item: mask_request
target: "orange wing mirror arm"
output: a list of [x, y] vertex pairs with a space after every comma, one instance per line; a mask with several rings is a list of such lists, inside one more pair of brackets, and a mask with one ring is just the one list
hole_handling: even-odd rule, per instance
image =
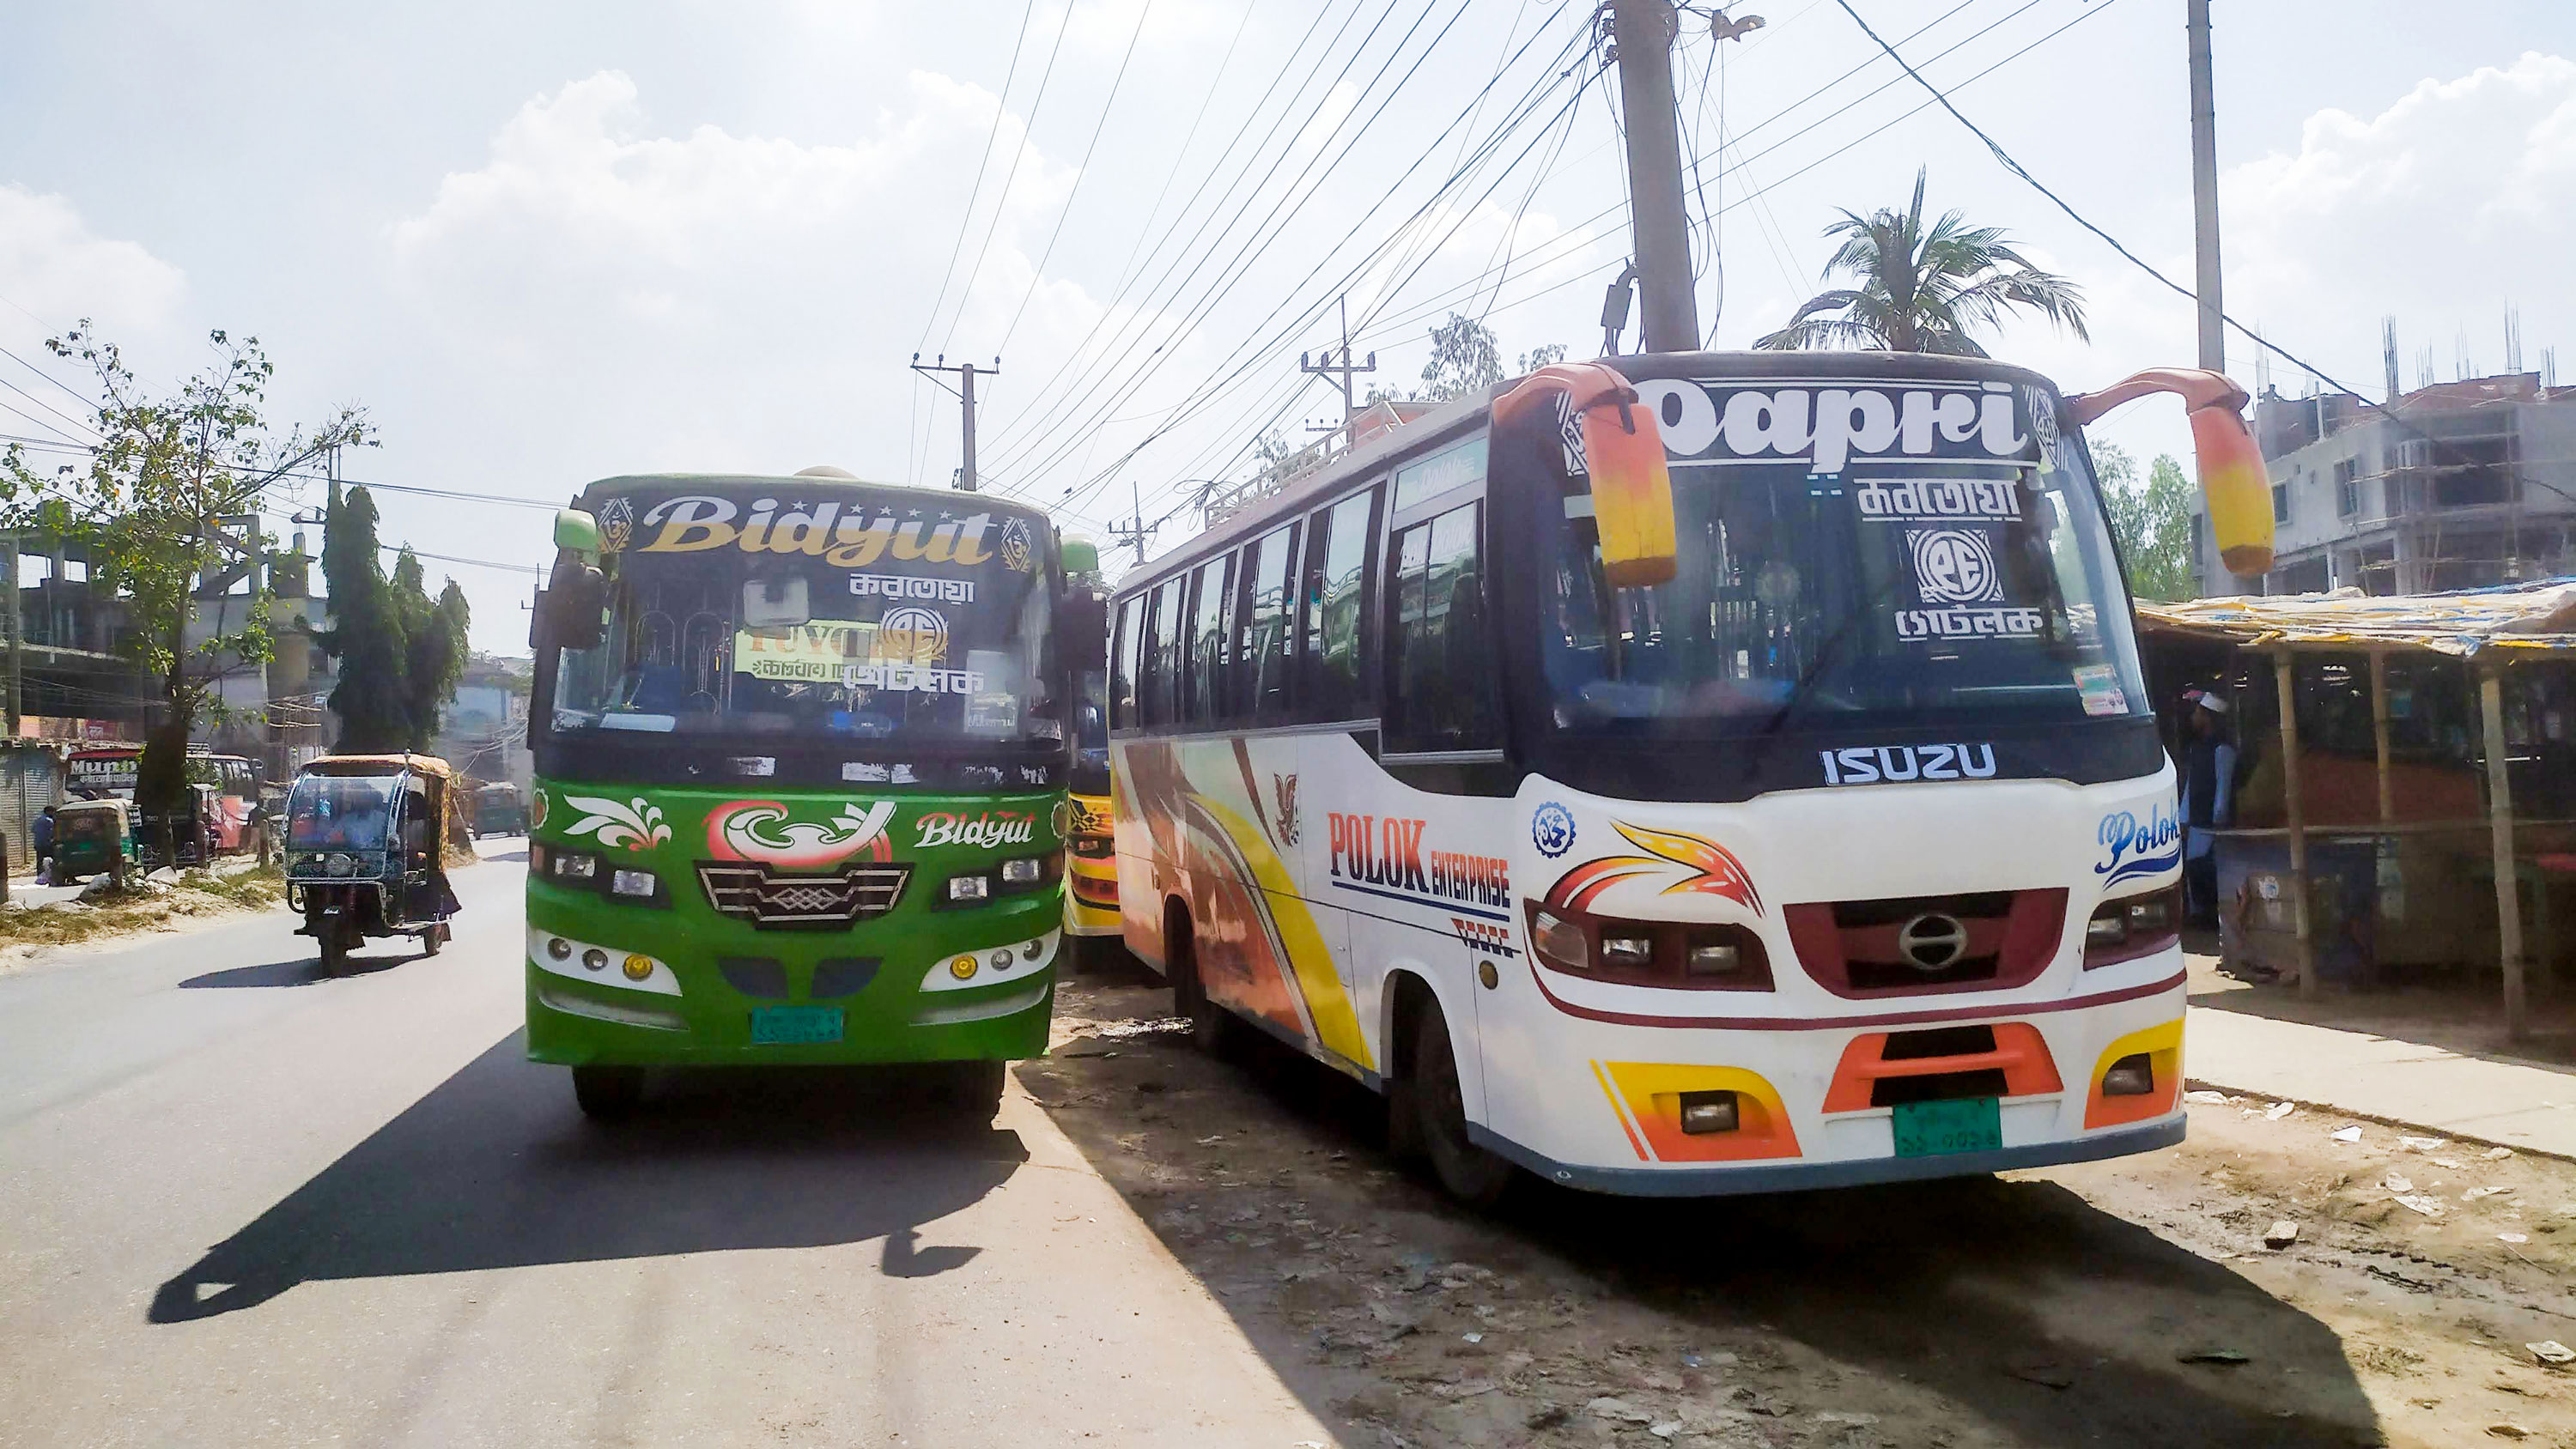
[[1642, 404], [1635, 389], [1619, 371], [1603, 363], [1553, 364], [1526, 377], [1492, 404], [1494, 422], [1507, 425], [1543, 402], [1569, 397], [1578, 419], [1606, 580], [1613, 588], [1648, 587], [1670, 581], [1676, 574], [1676, 530], [1668, 467], [1655, 409]]
[[2268, 573], [2274, 559], [2274, 521], [2266, 469], [2258, 446], [2242, 414], [2248, 394], [2221, 373], [2197, 369], [2167, 368], [2142, 371], [2098, 392], [2066, 398], [2066, 413], [2079, 428], [2126, 403], [2155, 392], [2170, 392], [2183, 399], [2194, 436], [2197, 473], [2207, 503], [2213, 536], [2225, 567], [2240, 578]]

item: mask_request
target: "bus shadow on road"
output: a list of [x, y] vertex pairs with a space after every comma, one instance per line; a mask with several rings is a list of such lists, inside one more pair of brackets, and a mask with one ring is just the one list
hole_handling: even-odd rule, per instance
[[641, 1258], [726, 1250], [847, 1245], [883, 1239], [883, 1270], [891, 1276], [925, 1277], [969, 1262], [977, 1247], [922, 1242], [920, 1226], [957, 1212], [1001, 1185], [1028, 1157], [1017, 1133], [927, 1111], [915, 1084], [898, 1075], [846, 1070], [738, 1070], [679, 1075], [658, 1087], [635, 1117], [607, 1127], [587, 1123], [575, 1107], [564, 1070], [528, 1063], [515, 1030], [249, 1224], [158, 1287], [147, 1315], [154, 1324], [182, 1323], [258, 1306], [299, 1283]]
[[178, 981], [178, 989], [222, 989], [299, 987], [357, 978], [388, 970], [426, 958], [416, 950], [394, 953], [351, 957], [347, 966], [336, 974], [324, 972], [317, 956], [305, 956], [288, 960], [221, 969]]
[[[1841, 1191], [1689, 1200], [1610, 1199], [1530, 1181], [1496, 1214], [1468, 1214], [1392, 1167], [1374, 1094], [1265, 1040], [1241, 1042], [1232, 1061], [1209, 1061], [1166, 1032], [1072, 1040], [1020, 1075], [1068, 1136], [1226, 1307], [1284, 1382], [1335, 1423], [1365, 1417], [1417, 1443], [1560, 1442], [1521, 1428], [1562, 1424], [1577, 1437], [1600, 1399], [1723, 1436], [1877, 1421], [1879, 1442], [2246, 1446], [2377, 1443], [2377, 1416], [2332, 1328], [2231, 1270], [2048, 1179], [1979, 1178]], [[2181, 1362], [2204, 1349], [2221, 1362]]]

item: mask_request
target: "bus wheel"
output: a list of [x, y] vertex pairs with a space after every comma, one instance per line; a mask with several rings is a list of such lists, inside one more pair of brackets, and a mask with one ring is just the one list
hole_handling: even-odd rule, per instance
[[1411, 1079], [1399, 1103], [1409, 1108], [1412, 1119], [1404, 1136], [1418, 1143], [1441, 1187], [1453, 1198], [1472, 1207], [1490, 1207], [1499, 1201], [1514, 1182], [1518, 1171], [1510, 1162], [1474, 1144], [1468, 1137], [1462, 1094], [1450, 1036], [1436, 1003], [1427, 1003], [1417, 1021], [1411, 1061]]
[[1006, 1080], [1007, 1063], [995, 1060], [943, 1064], [944, 1078], [939, 1084], [935, 1098], [961, 1121], [989, 1123], [998, 1111]]
[[1167, 916], [1165, 945], [1176, 1013], [1189, 1019], [1192, 1044], [1207, 1055], [1221, 1058], [1229, 1054], [1234, 1044], [1235, 1023], [1230, 1012], [1209, 997], [1197, 963], [1188, 915], [1176, 905]]
[[642, 1067], [590, 1065], [572, 1067], [571, 1072], [576, 1101], [584, 1115], [596, 1121], [614, 1120], [628, 1115], [640, 1105], [643, 1093], [644, 1071]]
[[1116, 974], [1120, 969], [1124, 953], [1123, 942], [1117, 937], [1107, 936], [1099, 937], [1071, 937], [1074, 973], [1078, 976], [1098, 977]]

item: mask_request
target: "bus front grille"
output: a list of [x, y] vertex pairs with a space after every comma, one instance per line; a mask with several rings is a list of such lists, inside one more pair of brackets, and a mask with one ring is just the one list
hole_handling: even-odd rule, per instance
[[908, 865], [856, 866], [828, 875], [776, 873], [757, 863], [699, 862], [697, 872], [710, 904], [719, 912], [764, 930], [831, 930], [884, 915], [895, 907], [912, 870]]
[[2046, 969], [2061, 940], [2069, 894], [2063, 887], [1787, 905], [1783, 913], [1800, 963], [1809, 976], [1834, 994], [1852, 999], [2009, 988], [2028, 984]]

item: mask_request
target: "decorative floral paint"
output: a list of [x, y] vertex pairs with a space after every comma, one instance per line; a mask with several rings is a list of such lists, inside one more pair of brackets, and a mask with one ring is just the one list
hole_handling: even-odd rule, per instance
[[858, 854], [880, 864], [891, 859], [891, 843], [885, 831], [896, 807], [894, 801], [879, 801], [863, 807], [857, 802], [845, 802], [836, 816], [822, 823], [789, 820], [789, 807], [775, 800], [732, 801], [712, 809], [707, 819], [708, 851], [719, 860], [752, 861], [793, 869], [816, 869], [831, 866]]

